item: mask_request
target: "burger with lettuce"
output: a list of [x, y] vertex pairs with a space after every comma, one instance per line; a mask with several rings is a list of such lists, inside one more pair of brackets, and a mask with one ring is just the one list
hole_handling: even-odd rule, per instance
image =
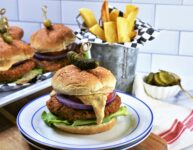
[[34, 51], [29, 45], [22, 41], [18, 40], [12, 40], [12, 38], [10, 38], [10, 35], [5, 35], [5, 37], [2, 36], [0, 39], [0, 84], [13, 83], [22, 84], [26, 83], [30, 81], [40, 74], [42, 74], [42, 70], [36, 68], [36, 65], [32, 58], [33, 58], [34, 52]]
[[114, 90], [115, 88], [116, 80], [113, 74], [108, 70], [102, 67], [98, 66], [92, 69], [87, 69], [85, 70], [74, 65], [69, 65], [61, 69], [56, 72], [52, 79], [52, 84], [53, 90], [50, 95], [51, 95], [50, 99], [46, 103], [49, 112], [44, 111], [41, 116], [44, 122], [51, 127], [54, 127], [63, 130], [63, 131], [78, 134], [94, 134], [106, 131], [111, 129], [115, 125], [118, 116], [124, 116], [128, 115], [128, 111], [126, 107], [121, 105], [121, 99]]

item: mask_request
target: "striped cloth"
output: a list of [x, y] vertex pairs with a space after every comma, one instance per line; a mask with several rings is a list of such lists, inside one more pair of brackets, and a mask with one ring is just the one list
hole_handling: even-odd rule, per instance
[[134, 82], [133, 90], [133, 94], [145, 102], [152, 108], [154, 115], [155, 120], [154, 121], [154, 125], [153, 132], [158, 135], [162, 138], [165, 139], [168, 145], [168, 149], [175, 150], [182, 149], [186, 148], [190, 146], [193, 148], [193, 110], [188, 108], [187, 108], [177, 105], [170, 104], [165, 102], [156, 100], [147, 96], [144, 90], [143, 86], [142, 75], [137, 75]]

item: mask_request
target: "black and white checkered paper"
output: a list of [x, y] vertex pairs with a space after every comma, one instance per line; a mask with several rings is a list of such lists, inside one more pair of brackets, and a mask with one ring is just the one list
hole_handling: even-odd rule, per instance
[[[139, 48], [145, 44], [146, 42], [154, 40], [156, 38], [160, 31], [159, 31], [155, 29], [150, 25], [149, 24], [144, 22], [139, 19], [136, 19], [135, 24], [135, 30], [137, 33], [137, 34], [134, 39], [130, 42], [120, 43], [114, 43], [111, 45], [121, 45], [130, 48]], [[81, 22], [81, 18], [79, 14], [76, 19], [77, 19], [77, 22], [80, 28], [76, 31], [75, 32], [76, 37], [82, 42], [88, 42], [101, 44], [101, 43], [105, 44], [109, 44], [108, 42], [104, 41], [103, 41], [95, 36], [95, 35], [88, 31], [84, 24], [84, 22]], [[123, 16], [123, 12], [120, 11], [119, 16]], [[111, 10], [116, 8], [112, 7], [108, 9], [110, 10], [108, 11], [113, 11]]]
[[14, 90], [16, 90], [29, 86], [38, 82], [40, 82], [52, 77], [53, 73], [49, 72], [47, 73], [45, 73], [36, 77], [34, 82], [34, 79], [33, 82], [22, 84], [10, 83], [4, 84], [0, 84], [0, 92], [6, 92]]

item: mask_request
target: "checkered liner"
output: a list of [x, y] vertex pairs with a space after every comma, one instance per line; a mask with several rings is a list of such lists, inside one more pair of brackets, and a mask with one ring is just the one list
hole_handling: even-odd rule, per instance
[[[145, 44], [146, 42], [154, 40], [156, 38], [160, 31], [156, 30], [157, 29], [152, 28], [152, 26], [147, 23], [145, 23], [139, 19], [136, 19], [135, 24], [135, 30], [137, 33], [136, 37], [130, 42], [120, 43], [113, 43], [113, 45], [121, 45], [130, 48], [139, 48]], [[75, 32], [76, 37], [82, 42], [88, 42], [101, 44], [101, 43], [105, 44], [109, 44], [109, 43], [98, 38], [94, 35], [88, 31], [81, 19], [80, 15], [79, 14], [76, 18], [78, 24], [80, 28], [76, 31]], [[108, 8], [111, 13], [112, 9], [115, 9], [115, 7]], [[123, 12], [120, 11], [119, 16], [123, 16]]]
[[5, 92], [15, 90], [26, 87], [28, 86], [36, 83], [47, 79], [52, 77], [53, 73], [49, 72], [47, 73], [45, 73], [36, 77], [34, 82], [34, 79], [33, 82], [22, 84], [11, 83], [5, 84], [0, 84], [0, 92]]

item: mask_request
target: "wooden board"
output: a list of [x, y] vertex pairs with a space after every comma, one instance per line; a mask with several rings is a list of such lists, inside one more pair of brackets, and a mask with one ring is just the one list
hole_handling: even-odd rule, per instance
[[[50, 88], [33, 95], [26, 98], [11, 104], [3, 108], [3, 111], [0, 108], [0, 112], [3, 112], [3, 114], [7, 114], [5, 113], [9, 112], [14, 116], [10, 117], [3, 117], [5, 116], [1, 114], [0, 115], [0, 149], [3, 150], [17, 150], [15, 149], [22, 150], [37, 150], [37, 148], [33, 148], [35, 147], [29, 145], [22, 137], [18, 131], [18, 130], [14, 122], [13, 118], [16, 117], [19, 110], [22, 106], [31, 100], [43, 94], [47, 93], [51, 90]], [[130, 149], [132, 150], [167, 150], [167, 145], [165, 141], [158, 136], [152, 133], [151, 133], [149, 137], [144, 141], [138, 145], [133, 148]]]

